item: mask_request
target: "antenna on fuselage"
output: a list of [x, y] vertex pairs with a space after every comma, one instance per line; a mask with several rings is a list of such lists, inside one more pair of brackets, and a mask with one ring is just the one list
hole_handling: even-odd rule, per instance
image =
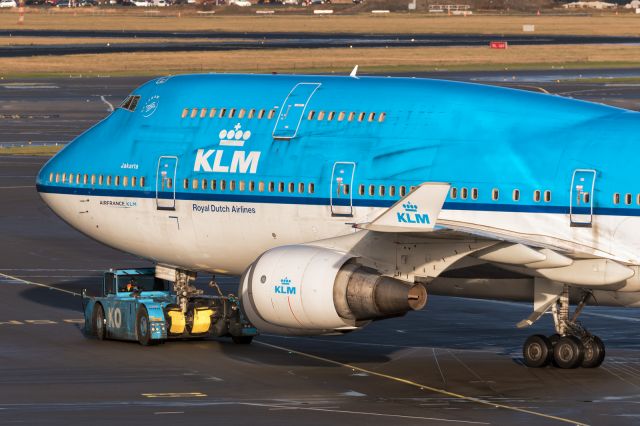
[[350, 77], [357, 78], [358, 65], [355, 65], [355, 66], [351, 72], [350, 75]]

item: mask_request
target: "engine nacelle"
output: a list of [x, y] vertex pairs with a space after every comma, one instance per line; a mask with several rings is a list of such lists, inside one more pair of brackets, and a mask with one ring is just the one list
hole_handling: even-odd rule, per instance
[[421, 285], [413, 285], [388, 277], [380, 276], [376, 271], [357, 265], [351, 255], [320, 247], [298, 245], [274, 248], [261, 255], [245, 272], [241, 280], [241, 304], [247, 317], [260, 331], [291, 335], [305, 335], [332, 334], [349, 331], [360, 327], [372, 320], [402, 315], [411, 310], [421, 309], [426, 303], [426, 289]]

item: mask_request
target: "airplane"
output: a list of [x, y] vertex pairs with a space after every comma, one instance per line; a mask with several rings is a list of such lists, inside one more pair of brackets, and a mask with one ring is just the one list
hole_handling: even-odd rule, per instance
[[640, 239], [637, 231], [640, 213], [640, 188], [634, 178], [640, 119], [638, 112], [540, 93], [468, 83], [414, 78], [360, 77], [355, 73], [345, 76], [200, 74], [156, 78], [136, 89], [110, 115], [76, 138], [44, 165], [37, 178], [37, 190], [52, 210], [70, 225], [99, 242], [152, 261], [176, 273], [175, 286], [185, 307], [193, 273], [241, 274], [239, 294], [244, 315], [261, 331], [289, 335], [331, 335], [349, 333], [377, 320], [398, 316], [425, 307], [427, 294], [490, 299], [532, 303], [532, 313], [516, 325], [526, 328], [548, 313], [554, 318], [554, 334], [530, 336], [523, 345], [524, 364], [529, 367], [597, 368], [605, 358], [605, 344], [576, 320], [586, 305], [640, 307]]

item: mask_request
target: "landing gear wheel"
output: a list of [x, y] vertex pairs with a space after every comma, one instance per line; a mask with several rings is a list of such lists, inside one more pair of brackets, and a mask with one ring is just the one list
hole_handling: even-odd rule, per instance
[[549, 364], [553, 352], [553, 348], [548, 338], [543, 335], [531, 335], [525, 342], [523, 346], [523, 356], [525, 365], [529, 367], [536, 368], [543, 367]]
[[92, 330], [98, 340], [104, 340], [106, 337], [106, 326], [104, 310], [101, 304], [95, 304], [93, 312]]
[[584, 353], [584, 357], [581, 366], [584, 368], [596, 368], [600, 366], [604, 360], [605, 356], [605, 348], [604, 344], [600, 338], [596, 336], [591, 336], [583, 340]]
[[137, 311], [136, 322], [136, 334], [138, 342], [142, 345], [147, 346], [152, 343], [151, 338], [151, 332], [149, 319], [147, 309], [142, 305]]
[[561, 337], [561, 335], [557, 333], [553, 334], [554, 335], [549, 336], [549, 341], [551, 342], [552, 346], [555, 346], [560, 339]]
[[252, 342], [253, 338], [253, 336], [232, 336], [232, 339], [233, 343], [238, 344], [249, 344]]
[[581, 341], [577, 338], [573, 336], [565, 336], [560, 338], [553, 349], [554, 360], [558, 367], [565, 369], [572, 369], [580, 366], [584, 358], [584, 348]]

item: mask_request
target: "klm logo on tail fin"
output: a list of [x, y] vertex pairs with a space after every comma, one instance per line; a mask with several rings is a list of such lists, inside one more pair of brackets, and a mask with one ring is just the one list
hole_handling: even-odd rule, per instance
[[430, 224], [429, 214], [424, 214], [418, 213], [418, 205], [411, 203], [411, 201], [402, 204], [403, 211], [396, 213], [398, 223], [418, 224]]

